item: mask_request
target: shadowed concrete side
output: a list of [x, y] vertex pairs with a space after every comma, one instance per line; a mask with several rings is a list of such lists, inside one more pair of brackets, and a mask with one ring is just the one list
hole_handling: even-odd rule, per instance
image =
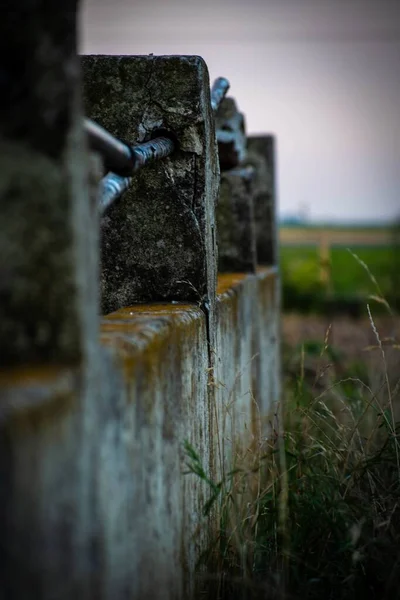
[[8, 49], [3, 57], [1, 71], [0, 158], [0, 368], [4, 366], [76, 363], [89, 352], [97, 335], [98, 319], [97, 210], [89, 200], [87, 160], [81, 123], [82, 118], [79, 64], [76, 55], [75, 0], [66, 0], [54, 12], [33, 3], [13, 4], [12, 10], [5, 10], [2, 19], [2, 41]]
[[279, 305], [278, 298], [279, 280], [276, 268], [264, 268], [258, 270], [257, 275], [234, 273], [219, 276], [217, 303], [217, 317], [215, 371], [215, 400], [218, 413], [217, 426], [221, 441], [218, 459], [218, 472], [227, 465], [230, 469], [249, 447], [258, 447], [260, 440], [260, 436], [266, 433], [266, 421], [280, 395], [279, 375], [279, 362], [280, 344], [275, 329], [275, 322], [279, 323]]
[[254, 198], [254, 211], [256, 230], [257, 261], [261, 265], [278, 265], [278, 243], [276, 172], [276, 138], [271, 135], [261, 135], [259, 136], [248, 136], [247, 141], [247, 153], [243, 163], [254, 168], [255, 174], [253, 182]]
[[219, 273], [255, 272], [257, 264], [254, 214], [252, 180], [254, 173], [253, 169], [238, 168], [221, 173], [221, 179], [219, 199], [216, 210], [218, 251], [218, 269]]

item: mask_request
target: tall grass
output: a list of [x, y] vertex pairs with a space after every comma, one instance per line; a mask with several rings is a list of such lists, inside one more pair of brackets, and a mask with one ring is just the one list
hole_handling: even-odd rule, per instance
[[207, 481], [210, 492], [204, 511], [206, 515], [216, 514], [217, 522], [214, 539], [200, 560], [207, 568], [207, 577], [203, 581], [205, 597], [215, 600], [236, 599], [336, 599], [372, 598], [381, 600], [400, 597], [400, 440], [396, 412], [400, 389], [399, 360], [389, 369], [388, 353], [399, 353], [399, 342], [393, 339], [383, 341], [368, 306], [370, 324], [377, 342], [368, 351], [380, 353], [372, 374], [364, 361], [348, 364], [343, 353], [330, 345], [328, 329], [324, 340], [313, 341], [285, 350], [285, 391], [278, 432], [271, 426], [269, 436], [260, 442], [256, 452], [244, 452], [220, 482], [209, 479], [194, 449], [187, 443], [188, 471]]

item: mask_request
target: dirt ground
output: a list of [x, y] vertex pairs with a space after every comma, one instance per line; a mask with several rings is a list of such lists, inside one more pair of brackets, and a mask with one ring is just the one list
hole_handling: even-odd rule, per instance
[[[318, 315], [304, 315], [292, 313], [283, 315], [282, 322], [282, 329], [283, 341], [290, 346], [294, 346], [308, 340], [323, 342], [328, 333], [328, 344], [344, 352], [349, 359], [363, 359], [368, 351], [366, 347], [378, 345], [377, 338], [369, 318], [353, 319], [346, 316], [338, 316], [333, 319]], [[382, 317], [373, 318], [380, 340], [385, 348], [390, 344], [400, 344], [400, 318]]]

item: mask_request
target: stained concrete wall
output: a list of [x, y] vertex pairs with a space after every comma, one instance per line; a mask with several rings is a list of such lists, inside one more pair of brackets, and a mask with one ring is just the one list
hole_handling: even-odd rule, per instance
[[102, 343], [108, 347], [113, 358], [114, 379], [121, 382], [110, 386], [110, 391], [119, 398], [120, 412], [104, 420], [99, 467], [99, 496], [102, 506], [103, 542], [106, 549], [104, 570], [108, 577], [105, 593], [107, 598], [122, 598], [129, 588], [132, 598], [190, 598], [194, 591], [195, 564], [205, 543], [206, 526], [200, 528], [199, 535], [194, 537], [200, 522], [202, 507], [206, 499], [206, 490], [200, 479], [184, 476], [185, 460], [183, 446], [185, 439], [197, 450], [205, 466], [209, 469], [212, 441], [210, 431], [212, 415], [208, 394], [208, 356], [205, 317], [197, 306], [183, 305], [144, 305], [123, 309], [102, 320]]
[[206, 496], [200, 481], [184, 476], [183, 442], [186, 438], [198, 451], [207, 469], [212, 439], [209, 429], [211, 417], [208, 395], [208, 355], [204, 314], [196, 307], [188, 305], [135, 307], [112, 314], [103, 320], [101, 345], [98, 351], [98, 369], [91, 382], [83, 380], [78, 371], [63, 369], [14, 373], [1, 378], [1, 487], [1, 598], [69, 599], [74, 598], [190, 598], [193, 592], [195, 563], [206, 534], [205, 526], [193, 540]]
[[214, 380], [215, 384], [215, 401], [217, 416], [217, 425], [221, 440], [216, 470], [220, 473], [242, 459], [245, 452], [260, 445], [261, 440], [267, 433], [267, 419], [273, 411], [280, 394], [279, 330], [279, 275], [276, 268], [264, 268], [258, 270], [257, 275], [235, 274], [219, 275], [217, 306], [217, 326]]
[[2, 527], [0, 572], [2, 584], [0, 598], [39, 598], [43, 600], [81, 598], [116, 600], [124, 598], [165, 600], [192, 597], [196, 588], [195, 563], [207, 545], [209, 528], [201, 513], [209, 491], [197, 476], [185, 474], [184, 440], [188, 440], [198, 453], [207, 472], [218, 479], [242, 448], [259, 440], [260, 417], [276, 398], [279, 377], [275, 364], [278, 348], [273, 326], [278, 321], [277, 272], [269, 268], [252, 275], [227, 275], [219, 277], [214, 375], [210, 377], [205, 315], [193, 304], [135, 305], [102, 318], [96, 370], [87, 378], [75, 369], [27, 370], [0, 376], [1, 471], [0, 500]]

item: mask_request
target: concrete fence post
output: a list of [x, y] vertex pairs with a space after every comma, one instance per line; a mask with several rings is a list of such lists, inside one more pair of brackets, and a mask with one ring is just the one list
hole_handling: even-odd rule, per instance
[[255, 170], [254, 183], [254, 207], [256, 230], [257, 260], [260, 265], [276, 265], [278, 261], [278, 232], [276, 214], [276, 189], [275, 138], [271, 135], [263, 136], [248, 136], [247, 141], [247, 152], [244, 164], [253, 166]]
[[98, 401], [98, 390], [89, 392], [93, 361], [97, 354], [99, 329], [97, 249], [98, 227], [95, 194], [89, 192], [92, 185], [83, 132], [79, 64], [76, 54], [76, 0], [66, 0], [59, 3], [27, 2], [14, 3], [3, 11], [0, 29], [4, 50], [0, 72], [0, 433], [0, 600], [30, 598], [39, 600], [89, 598], [93, 555], [89, 551], [93, 537], [93, 503], [90, 498], [89, 464], [93, 455], [87, 440], [96, 424], [94, 409], [90, 415], [87, 409], [89, 395]]
[[220, 191], [217, 210], [218, 268], [220, 273], [229, 272], [255, 272], [257, 263], [255, 237], [255, 231], [253, 197], [253, 185], [254, 169], [244, 167], [243, 162], [246, 155], [246, 139], [245, 120], [243, 114], [239, 112], [236, 102], [232, 97], [224, 97], [216, 113], [216, 132], [221, 173]]
[[213, 117], [211, 106], [208, 70], [203, 60], [194, 56], [83, 56], [84, 96], [86, 114], [115, 136], [131, 144], [147, 141], [158, 135], [173, 135], [178, 147], [172, 156], [158, 161], [135, 173], [130, 187], [122, 197], [108, 208], [101, 222], [101, 306], [104, 314], [137, 302], [164, 300], [188, 300], [209, 305], [212, 313], [215, 300], [216, 276], [215, 208], [219, 183], [219, 169]]
[[81, 123], [82, 119], [79, 71], [75, 50], [75, 1], [69, 0], [51, 11], [44, 8], [19, 8], [14, 4], [12, 9], [4, 14], [4, 34], [2, 38], [8, 49], [3, 55], [0, 80], [1, 96], [0, 129], [0, 367], [49, 363], [77, 363], [97, 334], [97, 211], [89, 201], [87, 160]]
[[254, 170], [250, 168], [237, 168], [222, 173], [219, 199], [217, 209], [218, 267], [219, 272], [255, 272], [257, 264], [253, 196], [253, 184]]

